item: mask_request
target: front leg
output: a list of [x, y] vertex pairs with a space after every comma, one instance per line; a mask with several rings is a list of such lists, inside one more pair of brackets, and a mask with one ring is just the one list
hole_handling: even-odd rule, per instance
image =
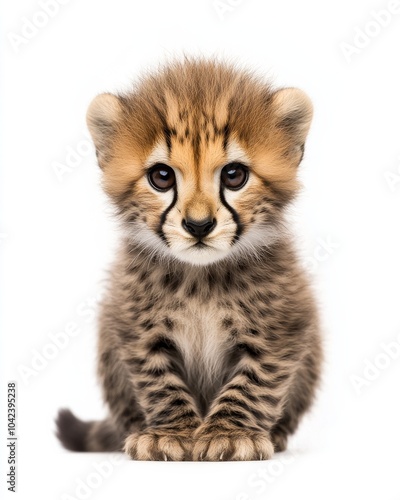
[[226, 460], [263, 460], [271, 458], [274, 452], [274, 446], [271, 439], [271, 430], [278, 420], [282, 413], [293, 371], [296, 354], [292, 352], [292, 359], [287, 351], [286, 356], [271, 358], [261, 339], [256, 339], [245, 337], [236, 345], [236, 352], [239, 356], [233, 375], [217, 395], [204, 422], [197, 430], [195, 434], [195, 443], [193, 455], [194, 460], [207, 460], [211, 461]]
[[146, 418], [146, 427], [140, 432], [136, 432], [129, 435], [126, 440], [124, 449], [131, 458], [139, 460], [184, 460], [191, 457], [194, 431], [201, 423], [195, 401], [182, 377], [181, 371], [183, 363], [175, 344], [166, 335], [155, 333], [146, 341], [135, 346], [135, 353], [125, 360], [129, 367], [140, 405]]

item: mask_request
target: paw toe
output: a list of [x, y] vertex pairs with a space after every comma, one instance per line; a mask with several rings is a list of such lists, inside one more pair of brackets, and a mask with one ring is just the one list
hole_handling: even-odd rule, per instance
[[133, 434], [127, 437], [124, 448], [125, 452], [134, 460], [179, 461], [184, 460], [186, 451], [180, 438], [172, 435], [156, 432], [145, 432], [142, 434]]
[[238, 432], [237, 434], [233, 433], [220, 435], [210, 434], [203, 434], [198, 436], [194, 449], [193, 460], [208, 461], [236, 461], [265, 460], [271, 458], [274, 452], [274, 447], [268, 436], [261, 433], [248, 433]]

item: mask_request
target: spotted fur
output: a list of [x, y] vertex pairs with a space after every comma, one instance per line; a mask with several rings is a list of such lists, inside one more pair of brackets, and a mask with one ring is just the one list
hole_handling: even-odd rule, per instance
[[[320, 374], [321, 350], [318, 317], [311, 289], [298, 260], [285, 221], [285, 209], [299, 190], [296, 176], [312, 114], [311, 103], [304, 93], [296, 89], [275, 89], [251, 73], [217, 61], [184, 60], [145, 76], [131, 91], [120, 95], [103, 94], [95, 99], [88, 110], [88, 122], [103, 173], [104, 188], [116, 208], [123, 232], [119, 251], [111, 271], [108, 290], [102, 305], [99, 337], [99, 373], [110, 415], [104, 422], [82, 422], [64, 409], [58, 419], [60, 439], [67, 448], [85, 450], [124, 449], [131, 458], [141, 460], [253, 460], [270, 458], [274, 451], [285, 450], [287, 437], [296, 430], [299, 420], [312, 402]], [[149, 168], [160, 162], [171, 167], [176, 175], [174, 187], [159, 193], [148, 181]], [[222, 167], [235, 161], [248, 167], [248, 181], [238, 190], [227, 189], [221, 182]], [[199, 242], [181, 226], [183, 220], [215, 220], [215, 228]]]

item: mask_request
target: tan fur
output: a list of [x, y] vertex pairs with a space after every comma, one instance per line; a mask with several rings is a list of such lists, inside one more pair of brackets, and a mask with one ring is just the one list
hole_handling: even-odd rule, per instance
[[[111, 417], [104, 423], [82, 423], [65, 411], [59, 418], [60, 438], [67, 447], [97, 450], [123, 447], [132, 458], [142, 460], [255, 460], [271, 458], [274, 450], [284, 450], [288, 436], [295, 431], [300, 418], [312, 402], [319, 377], [321, 353], [318, 318], [311, 290], [298, 261], [285, 225], [285, 209], [298, 191], [297, 173], [312, 115], [312, 106], [307, 96], [297, 88], [276, 90], [253, 74], [216, 61], [184, 60], [145, 77], [128, 93], [117, 96], [106, 94], [96, 98], [88, 111], [88, 124], [96, 146], [105, 189], [116, 208], [123, 230], [122, 243], [110, 276], [109, 290], [104, 300], [100, 319], [99, 372]], [[147, 177], [153, 166], [162, 162], [172, 168], [177, 183], [166, 192], [154, 189]], [[247, 182], [236, 191], [221, 184], [224, 166], [240, 163], [248, 172]], [[197, 238], [183, 224], [187, 221], [214, 221], [212, 230]], [[70, 426], [76, 429], [75, 439], [65, 429]]]

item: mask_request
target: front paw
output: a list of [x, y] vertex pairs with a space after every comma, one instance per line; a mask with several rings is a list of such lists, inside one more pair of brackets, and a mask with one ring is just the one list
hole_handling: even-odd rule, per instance
[[274, 450], [270, 437], [266, 431], [252, 431], [240, 428], [228, 429], [218, 429], [214, 427], [209, 427], [204, 423], [195, 434], [195, 443], [193, 453], [193, 459], [203, 461], [235, 461], [266, 460], [272, 457]]
[[183, 431], [170, 428], [149, 428], [139, 433], [134, 433], [128, 436], [125, 441], [124, 450], [133, 460], [149, 460], [158, 461], [162, 460], [169, 461], [183, 461], [189, 458], [193, 443], [193, 441], [188, 431]]

